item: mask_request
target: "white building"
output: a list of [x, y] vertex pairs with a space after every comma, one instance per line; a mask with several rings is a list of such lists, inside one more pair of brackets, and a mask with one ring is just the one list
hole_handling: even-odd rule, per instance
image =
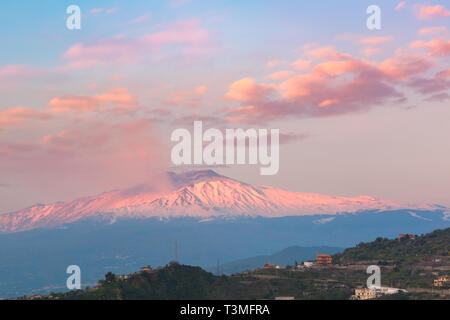
[[400, 292], [406, 293], [408, 291], [404, 289], [403, 289], [388, 287], [382, 287], [372, 286], [371, 289], [373, 290], [378, 294], [383, 294], [387, 295], [396, 294]]

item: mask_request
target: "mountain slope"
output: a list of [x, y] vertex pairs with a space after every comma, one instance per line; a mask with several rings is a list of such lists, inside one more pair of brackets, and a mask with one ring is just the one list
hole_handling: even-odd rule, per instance
[[[226, 274], [231, 274], [243, 272], [247, 270], [253, 270], [261, 267], [267, 263], [284, 266], [289, 265], [294, 265], [295, 261], [301, 263], [302, 261], [315, 260], [317, 254], [327, 254], [331, 255], [343, 251], [343, 248], [323, 246], [317, 247], [308, 247], [292, 246], [271, 255], [262, 255], [234, 261], [220, 265], [220, 272]], [[206, 270], [215, 273], [217, 272], [217, 267], [211, 267]]]
[[430, 233], [420, 236], [418, 236], [413, 239], [404, 238], [400, 240], [395, 239], [391, 240], [380, 237], [374, 241], [366, 243], [360, 243], [355, 247], [346, 249], [343, 253], [337, 254], [334, 258], [336, 262], [347, 263], [351, 261], [372, 260], [398, 260], [400, 256], [404, 259], [415, 260], [423, 260], [428, 258], [430, 260], [436, 256], [448, 256], [450, 251], [450, 227], [443, 230], [436, 230]]
[[75, 222], [87, 218], [97, 217], [113, 221], [119, 218], [149, 218], [153, 217], [166, 218], [184, 217], [207, 218], [217, 217], [224, 218], [231, 218], [243, 216], [250, 217], [264, 217], [271, 218], [289, 216], [320, 215], [334, 215], [344, 213], [355, 213], [369, 211], [386, 211], [406, 209], [422, 211], [445, 211], [443, 207], [432, 205], [412, 205], [394, 201], [381, 200], [366, 196], [362, 196], [354, 198], [329, 196], [317, 194], [288, 191], [266, 186], [254, 186], [229, 178], [219, 175], [212, 170], [190, 172], [182, 174], [169, 173], [156, 184], [166, 185], [168, 180], [169, 187], [161, 188], [155, 188], [155, 184], [147, 184], [128, 189], [109, 192], [94, 196], [48, 205], [37, 205], [17, 212], [0, 215], [0, 232], [5, 233], [16, 232], [40, 228], [49, 228]]

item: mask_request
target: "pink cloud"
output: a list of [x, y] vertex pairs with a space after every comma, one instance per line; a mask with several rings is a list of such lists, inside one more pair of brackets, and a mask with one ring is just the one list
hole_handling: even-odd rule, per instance
[[154, 53], [160, 54], [163, 48], [168, 47], [184, 54], [189, 54], [210, 53], [213, 46], [212, 39], [214, 32], [200, 27], [198, 20], [186, 20], [167, 25], [163, 30], [134, 38], [119, 36], [102, 40], [92, 44], [77, 43], [66, 51], [63, 57], [69, 63], [62, 70], [73, 69], [83, 69], [105, 65], [109, 63], [120, 64], [129, 64], [134, 63], [147, 57]]
[[435, 35], [440, 33], [444, 33], [447, 32], [447, 28], [445, 26], [441, 26], [439, 27], [426, 27], [419, 30], [419, 34], [422, 35]]
[[102, 8], [94, 8], [89, 11], [91, 14], [96, 14], [101, 13], [105, 10]]
[[409, 86], [416, 89], [419, 92], [424, 94], [428, 94], [450, 90], [450, 81], [447, 79], [442, 77], [436, 76], [432, 78], [418, 78], [413, 80], [409, 82]]
[[319, 106], [317, 107], [322, 108], [334, 105], [339, 103], [341, 101], [338, 99], [326, 99], [324, 100], [317, 105]]
[[145, 14], [135, 18], [130, 21], [131, 24], [138, 24], [143, 23], [149, 20], [151, 16], [151, 14], [147, 13], [149, 14]]
[[252, 78], [244, 78], [231, 84], [228, 92], [224, 97], [229, 100], [240, 101], [252, 101], [264, 99], [268, 98], [274, 91], [275, 86], [271, 84], [256, 84]]
[[450, 77], [450, 68], [448, 69], [443, 71], [437, 74], [437, 76], [441, 78], [445, 78]]
[[415, 8], [417, 15], [418, 19], [429, 19], [446, 17], [450, 16], [450, 10], [446, 9], [446, 7], [442, 5], [416, 5]]
[[367, 47], [363, 48], [363, 54], [367, 57], [371, 57], [379, 54], [384, 51], [380, 48], [372, 47]]
[[10, 80], [15, 79], [23, 79], [30, 78], [36, 75], [37, 74], [41, 73], [41, 70], [25, 65], [5, 65], [7, 66], [0, 67], [0, 79], [6, 79]]
[[309, 60], [304, 60], [300, 59], [292, 63], [292, 64], [296, 69], [300, 71], [304, 71], [310, 69], [311, 67], [311, 61]]
[[[372, 65], [356, 59], [338, 62], [334, 61], [326, 62], [315, 67], [313, 73], [294, 77], [282, 83], [280, 87], [283, 92], [283, 96], [289, 101], [297, 104], [298, 108], [297, 112], [301, 114], [308, 114], [311, 116], [345, 113], [367, 108], [372, 105], [389, 98], [401, 98], [400, 94], [384, 83], [383, 77], [378, 71], [376, 67]], [[338, 76], [348, 76], [353, 74], [349, 81]]]
[[384, 36], [382, 37], [368, 37], [361, 40], [360, 41], [361, 44], [370, 45], [376, 45], [388, 42], [393, 41], [394, 38], [391, 36]]
[[195, 89], [195, 93], [199, 95], [204, 95], [207, 91], [207, 87], [205, 86], [199, 86]]
[[124, 75], [122, 74], [116, 74], [112, 75], [109, 79], [111, 81], [119, 81], [123, 79], [124, 77]]
[[289, 100], [296, 100], [304, 98], [311, 98], [315, 95], [319, 95], [321, 90], [326, 90], [327, 84], [333, 81], [333, 79], [323, 72], [317, 72], [316, 68], [312, 73], [306, 74], [298, 75], [287, 80], [280, 85], [280, 89], [282, 93], [283, 97]]
[[141, 38], [143, 42], [149, 45], [155, 45], [159, 46], [169, 44], [203, 44], [209, 40], [212, 34], [212, 32], [208, 30], [200, 28], [198, 20], [187, 20], [174, 23], [170, 25], [165, 29], [159, 32], [148, 34]]
[[445, 40], [445, 38], [436, 38], [426, 42], [420, 40], [412, 43], [411, 43], [410, 47], [414, 49], [426, 49], [428, 50], [430, 55], [435, 56], [440, 56], [442, 57], [450, 55], [450, 40]]
[[223, 118], [211, 115], [207, 115], [197, 112], [191, 112], [191, 113], [183, 115], [179, 117], [172, 121], [172, 123], [176, 126], [192, 126], [193, 122], [196, 121], [202, 121], [205, 125], [209, 126], [213, 126], [216, 127], [224, 124]]
[[48, 113], [41, 111], [28, 108], [24, 107], [15, 107], [11, 108], [0, 110], [0, 129], [5, 126], [10, 125], [14, 125], [21, 124], [29, 120], [47, 120], [51, 117]]
[[53, 87], [58, 84], [67, 79], [68, 75], [60, 72], [54, 68], [46, 68], [22, 64], [9, 64], [7, 65], [0, 65], [0, 92], [12, 93], [20, 90], [24, 90], [24, 85], [30, 85], [36, 89], [40, 86], [45, 87]]
[[111, 62], [119, 64], [127, 64], [133, 62], [136, 57], [136, 51], [139, 45], [138, 40], [132, 39], [126, 39], [122, 37], [117, 37], [109, 39], [102, 40], [93, 45], [87, 45], [80, 43], [74, 45], [65, 53], [63, 58], [70, 63], [63, 69], [83, 69], [100, 66], [106, 64], [107, 62]]
[[85, 96], [65, 95], [51, 99], [47, 106], [54, 113], [76, 112], [80, 113], [93, 112], [103, 112], [126, 113], [134, 112], [140, 108], [135, 96], [128, 93], [126, 89], [122, 88], [105, 91], [104, 93], [92, 96]]
[[[423, 76], [414, 78], [409, 81], [409, 86], [415, 89], [419, 92], [423, 94], [436, 94], [450, 90], [450, 68], [442, 71], [438, 72], [432, 77]], [[439, 97], [443, 97], [442, 95]]]
[[330, 46], [324, 46], [326, 47], [322, 47], [310, 49], [305, 52], [306, 55], [319, 60], [341, 60], [349, 57], [346, 55], [340, 53], [336, 51], [334, 47]]
[[181, 90], [173, 92], [169, 95], [169, 97], [164, 100], [164, 103], [170, 105], [180, 105], [187, 106], [192, 108], [196, 108], [200, 106], [202, 96], [204, 96], [207, 92], [207, 86], [201, 85], [191, 90]]
[[115, 7], [111, 8], [94, 8], [89, 11], [90, 14], [97, 15], [101, 13], [104, 13], [109, 15], [114, 14], [117, 12], [118, 12], [119, 8]]
[[[231, 85], [226, 97], [230, 100], [240, 102], [239, 106], [228, 108], [225, 112], [228, 121], [238, 123], [262, 123], [291, 116], [304, 117], [319, 117], [366, 111], [373, 107], [393, 103], [399, 104], [408, 101], [399, 89], [405, 87], [416, 90], [419, 94], [427, 94], [441, 91], [447, 88], [447, 84], [437, 78], [429, 79], [426, 75], [439, 64], [430, 56], [406, 52], [405, 50], [397, 50], [393, 56], [380, 62], [367, 61], [338, 51], [331, 47], [321, 47], [317, 48], [308, 48], [306, 54], [321, 61], [315, 64], [308, 73], [288, 76], [280, 85], [270, 85], [257, 83], [253, 78], [248, 77], [235, 82]], [[440, 79], [445, 78], [446, 71], [439, 73]]]
[[[23, 155], [31, 152], [35, 149], [35, 145], [31, 143], [27, 143], [9, 142], [0, 141], [0, 163], [5, 162], [8, 157], [15, 157], [19, 155]], [[3, 176], [5, 176], [7, 172], [4, 172]]]
[[277, 80], [286, 78], [292, 75], [293, 72], [289, 70], [280, 70], [282, 71], [275, 72], [266, 77], [266, 78], [271, 79]]
[[440, 93], [432, 95], [431, 96], [424, 99], [424, 101], [429, 102], [438, 102], [443, 103], [441, 102], [449, 101], [450, 99], [450, 94], [446, 93], [448, 92], [442, 92], [444, 93]]
[[338, 61], [330, 61], [321, 63], [316, 66], [314, 70], [319, 73], [324, 73], [329, 75], [334, 76], [340, 75], [348, 73], [354, 73], [362, 71], [369, 67], [368, 63], [361, 60], [355, 59], [348, 59], [350, 60]]
[[406, 6], [406, 1], [402, 1], [400, 2], [399, 2], [395, 8], [396, 11], [400, 10]]
[[285, 61], [273, 59], [271, 60], [269, 60], [266, 65], [268, 66], [266, 67], [272, 68], [277, 66], [281, 64], [285, 64], [287, 62]]
[[379, 68], [380, 71], [387, 76], [397, 80], [406, 79], [423, 73], [429, 70], [434, 64], [432, 61], [421, 55], [415, 54], [408, 54], [401, 51], [397, 51], [397, 53], [391, 58], [389, 58], [380, 63]]
[[[164, 146], [164, 142], [160, 142], [151, 120], [142, 119], [116, 123], [112, 123], [101, 121], [79, 121], [66, 124], [64, 130], [57, 132], [49, 133], [36, 141], [32, 140], [9, 142], [0, 141], [0, 162], [1, 174], [4, 179], [11, 179], [25, 187], [32, 188], [44, 198], [63, 198], [92, 193], [149, 182], [153, 175], [167, 169], [168, 160], [165, 155], [169, 154]], [[49, 130], [48, 126], [42, 128]]]
[[61, 79], [63, 76], [57, 73], [52, 70], [47, 70], [40, 68], [22, 64], [11, 64], [9, 65], [0, 66], [0, 91], [9, 91], [7, 89], [15, 89], [19, 88], [22, 84], [39, 80], [40, 83], [47, 83], [54, 82]]

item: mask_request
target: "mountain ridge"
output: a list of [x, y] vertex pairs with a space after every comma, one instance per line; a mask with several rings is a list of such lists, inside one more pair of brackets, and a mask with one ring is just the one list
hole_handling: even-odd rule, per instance
[[387, 211], [403, 209], [425, 211], [448, 210], [443, 206], [425, 204], [412, 205], [401, 202], [377, 199], [369, 196], [349, 197], [332, 196], [310, 193], [289, 191], [267, 186], [255, 186], [218, 174], [211, 170], [201, 170], [178, 174], [171, 172], [160, 178], [169, 181], [170, 187], [160, 190], [153, 184], [145, 184], [131, 188], [107, 192], [94, 196], [85, 197], [73, 200], [46, 205], [36, 205], [16, 212], [0, 215], [0, 233], [10, 233], [42, 228], [51, 228], [70, 223], [86, 218], [101, 217], [109, 218], [113, 221], [120, 218], [178, 218], [182, 217], [213, 218], [262, 217], [271, 218], [289, 216], [318, 215], [336, 215], [344, 213], [357, 213], [367, 211]]

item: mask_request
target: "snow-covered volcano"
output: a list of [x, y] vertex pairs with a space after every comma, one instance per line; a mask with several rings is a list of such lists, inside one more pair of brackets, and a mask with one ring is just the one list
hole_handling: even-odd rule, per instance
[[405, 209], [421, 211], [433, 211], [446, 209], [440, 206], [424, 204], [420, 205], [412, 205], [394, 201], [382, 200], [367, 196], [352, 198], [288, 191], [266, 186], [255, 186], [220, 175], [210, 170], [203, 170], [179, 174], [169, 173], [163, 179], [170, 181], [171, 187], [162, 192], [157, 189], [158, 181], [128, 189], [112, 191], [98, 195], [47, 205], [36, 205], [17, 212], [0, 215], [0, 232], [6, 233], [22, 231], [40, 228], [49, 228], [78, 221], [82, 219], [96, 217], [106, 217], [113, 220], [117, 218], [149, 218], [153, 217], [170, 218], [182, 217], [213, 218], [262, 217], [271, 218], [289, 216], [320, 215], [334, 215], [344, 213], [355, 213], [369, 211], [385, 211]]

